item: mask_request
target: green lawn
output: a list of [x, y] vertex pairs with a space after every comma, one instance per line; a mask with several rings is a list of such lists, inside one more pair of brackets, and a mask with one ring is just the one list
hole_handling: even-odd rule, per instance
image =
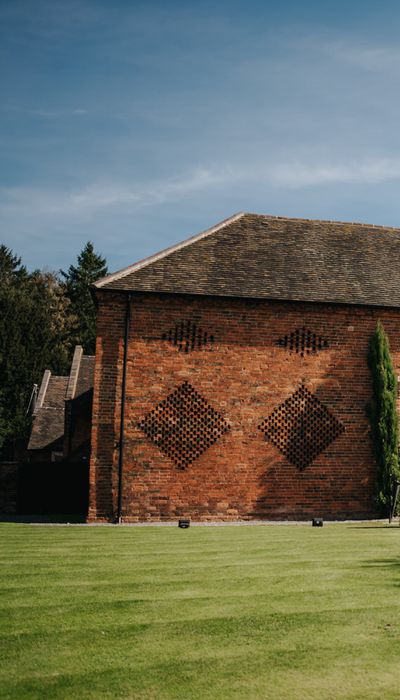
[[338, 524], [313, 529], [310, 525], [195, 527], [183, 531], [175, 527], [124, 527], [34, 526], [0, 524], [0, 698], [97, 699], [107, 698], [164, 699], [255, 698], [281, 700], [400, 699], [400, 528], [396, 526]]

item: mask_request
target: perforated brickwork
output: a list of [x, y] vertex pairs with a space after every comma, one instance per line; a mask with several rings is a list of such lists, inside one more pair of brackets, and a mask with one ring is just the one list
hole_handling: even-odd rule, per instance
[[162, 339], [169, 342], [180, 351], [188, 353], [189, 352], [198, 349], [212, 349], [214, 342], [214, 336], [200, 326], [195, 321], [185, 320], [177, 324], [167, 332], [162, 334]]
[[318, 335], [305, 327], [298, 328], [292, 332], [282, 337], [277, 341], [277, 345], [286, 349], [291, 353], [297, 353], [303, 356], [320, 351], [329, 347], [328, 340]]
[[197, 458], [219, 439], [230, 427], [221, 415], [211, 407], [208, 403], [188, 382], [185, 382], [148, 414], [139, 424], [140, 428], [179, 468], [183, 469], [194, 462]]
[[267, 440], [271, 441], [298, 469], [304, 469], [343, 432], [344, 427], [336, 417], [303, 385], [299, 389], [274, 410], [272, 414], [260, 424], [259, 429], [263, 431]]

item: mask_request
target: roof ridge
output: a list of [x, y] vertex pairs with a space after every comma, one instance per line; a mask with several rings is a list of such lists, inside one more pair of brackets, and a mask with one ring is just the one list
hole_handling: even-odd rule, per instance
[[147, 257], [129, 266], [96, 281], [92, 286], [95, 288], [100, 288], [109, 283], [122, 278], [129, 274], [145, 267], [165, 257], [174, 252], [191, 245], [199, 240], [208, 236], [227, 226], [245, 215], [245, 212], [240, 212], [220, 222], [212, 227], [192, 236], [157, 253]]
[[360, 227], [381, 229], [384, 230], [389, 230], [400, 231], [400, 226], [387, 226], [379, 224], [372, 224], [363, 222], [351, 221], [346, 221], [330, 219], [317, 219], [298, 217], [291, 217], [274, 215], [253, 213], [251, 212], [243, 212], [244, 215], [262, 219], [285, 221], [294, 221], [321, 224], [341, 224]]

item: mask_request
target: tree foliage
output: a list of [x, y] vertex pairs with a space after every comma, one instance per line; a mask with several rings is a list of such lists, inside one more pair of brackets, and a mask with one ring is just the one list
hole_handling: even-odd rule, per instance
[[82, 344], [87, 352], [93, 352], [95, 328], [95, 310], [88, 286], [106, 272], [105, 260], [94, 253], [92, 244], [87, 244], [79, 257], [77, 267], [71, 266], [63, 282], [56, 273], [37, 271], [29, 273], [20, 258], [4, 245], [0, 245], [0, 453], [3, 458], [12, 458], [15, 446], [27, 438], [31, 419], [26, 413], [33, 384], [40, 384], [45, 369], [50, 369], [53, 374], [64, 375], [69, 371], [73, 350], [76, 344]]
[[0, 449], [5, 446], [6, 456], [12, 456], [13, 446], [26, 436], [29, 422], [26, 412], [30, 394], [34, 383], [39, 383], [44, 369], [48, 367], [55, 373], [65, 373], [69, 362], [71, 351], [70, 330], [72, 325], [68, 310], [69, 302], [56, 276], [51, 273], [34, 272], [29, 274], [18, 257], [4, 246], [0, 246]]
[[373, 386], [373, 397], [368, 408], [377, 469], [377, 501], [382, 511], [387, 513], [391, 505], [394, 482], [400, 479], [400, 473], [398, 453], [398, 419], [396, 406], [397, 392], [397, 382], [391, 358], [388, 338], [380, 321], [369, 343], [368, 363], [372, 374]]
[[65, 281], [66, 293], [71, 303], [71, 311], [75, 318], [75, 326], [74, 330], [77, 341], [83, 346], [84, 352], [91, 354], [95, 353], [96, 323], [96, 309], [90, 291], [90, 286], [97, 280], [107, 274], [107, 267], [105, 258], [95, 252], [93, 245], [89, 240], [78, 257], [76, 266], [71, 265], [67, 272], [60, 271]]

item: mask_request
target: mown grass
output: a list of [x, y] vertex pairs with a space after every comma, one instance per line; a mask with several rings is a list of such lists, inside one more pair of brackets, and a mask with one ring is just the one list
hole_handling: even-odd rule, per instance
[[166, 699], [256, 698], [280, 700], [400, 699], [400, 527], [341, 524], [314, 528], [307, 526], [245, 526], [169, 528], [34, 526], [0, 524], [0, 698], [101, 699], [105, 698]]

